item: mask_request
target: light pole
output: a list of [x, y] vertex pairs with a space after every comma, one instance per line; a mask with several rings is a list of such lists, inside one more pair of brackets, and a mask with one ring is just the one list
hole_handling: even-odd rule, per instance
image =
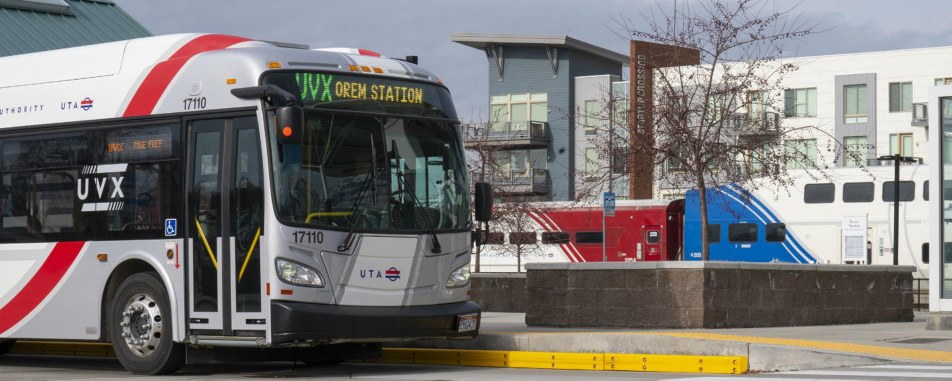
[[893, 197], [894, 201], [893, 236], [893, 265], [898, 265], [898, 255], [899, 223], [899, 210], [900, 188], [900, 166], [901, 162], [911, 163], [914, 162], [920, 162], [921, 158], [902, 156], [897, 153], [897, 154], [885, 156], [880, 156], [877, 160], [884, 161], [894, 161], [894, 178]]

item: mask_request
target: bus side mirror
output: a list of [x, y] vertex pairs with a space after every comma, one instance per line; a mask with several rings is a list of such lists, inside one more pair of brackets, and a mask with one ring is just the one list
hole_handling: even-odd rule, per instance
[[276, 124], [275, 124], [277, 140], [278, 144], [300, 144], [303, 140], [304, 113], [302, 107], [290, 106], [281, 106], [276, 111]]
[[493, 195], [491, 184], [486, 182], [479, 182], [474, 184], [475, 192], [474, 198], [475, 220], [481, 222], [487, 222], [492, 219]]

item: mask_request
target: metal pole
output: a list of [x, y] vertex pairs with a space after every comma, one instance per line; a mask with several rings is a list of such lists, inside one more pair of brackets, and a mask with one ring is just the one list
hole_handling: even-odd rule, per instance
[[898, 255], [899, 223], [899, 196], [900, 188], [899, 184], [900, 168], [900, 164], [901, 156], [897, 153], [893, 158], [895, 167], [894, 180], [894, 216], [893, 239], [893, 265], [898, 265]]

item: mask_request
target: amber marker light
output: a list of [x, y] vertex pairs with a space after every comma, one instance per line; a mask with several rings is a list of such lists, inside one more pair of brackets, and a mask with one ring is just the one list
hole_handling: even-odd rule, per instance
[[104, 253], [100, 253], [96, 255], [97, 260], [100, 262], [106, 262], [108, 259], [108, 254]]
[[371, 71], [370, 67], [366, 66], [361, 66], [361, 70], [364, 72], [371, 72]]
[[226, 84], [231, 85], [233, 85], [237, 83], [236, 79], [234, 78], [227, 78], [226, 80]]
[[280, 291], [282, 295], [293, 295], [293, 290], [287, 289], [283, 289]]
[[267, 63], [268, 68], [273, 69], [277, 69], [282, 67], [281, 63], [277, 61], [272, 61]]
[[351, 71], [355, 71], [353, 72], [359, 71], [359, 66], [355, 65], [349, 65], [348, 68]]
[[375, 73], [380, 74], [384, 73], [383, 69], [378, 67], [373, 67], [374, 74]]

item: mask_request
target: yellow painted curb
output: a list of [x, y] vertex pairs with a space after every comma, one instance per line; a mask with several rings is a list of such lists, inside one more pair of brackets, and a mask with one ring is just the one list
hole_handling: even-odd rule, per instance
[[112, 345], [107, 343], [86, 343], [78, 342], [74, 343], [66, 342], [46, 342], [24, 341], [18, 341], [10, 353], [15, 354], [40, 355], [69, 356], [102, 357], [115, 357]]
[[748, 372], [748, 358], [740, 356], [712, 356], [594, 353], [546, 352], [471, 350], [396, 348], [384, 348], [378, 363], [477, 366], [509, 368], [625, 371], [695, 373], [720, 374], [741, 374]]

